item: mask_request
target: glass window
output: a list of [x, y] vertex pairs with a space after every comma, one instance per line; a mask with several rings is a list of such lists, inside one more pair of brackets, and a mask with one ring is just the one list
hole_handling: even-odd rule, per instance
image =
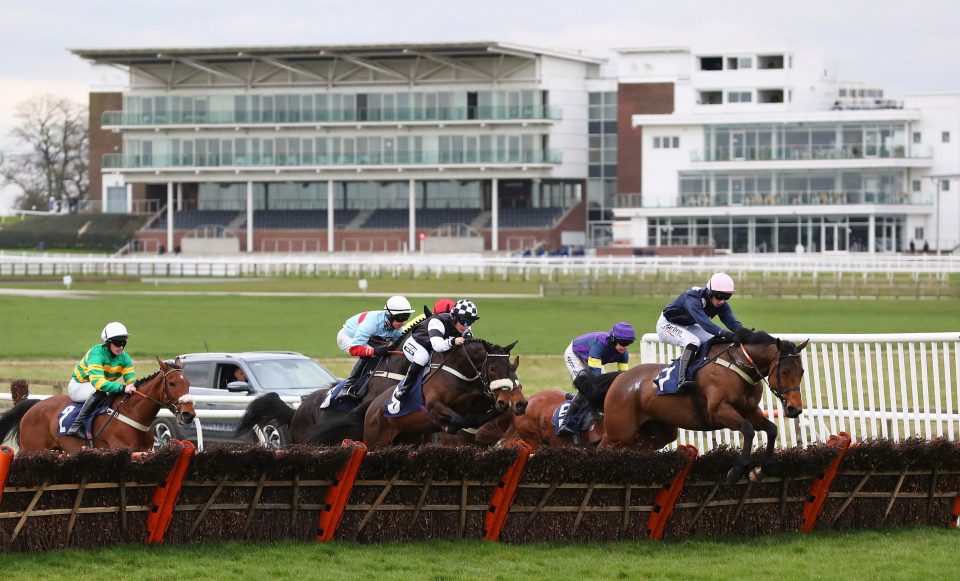
[[672, 138], [672, 147], [675, 148], [679, 148], [679, 137], [675, 137], [677, 136], [673, 137]]
[[922, 136], [921, 132], [913, 132], [912, 137], [912, 142], [915, 144], [920, 144], [922, 141]]
[[912, 180], [912, 191], [915, 192], [920, 192], [922, 187], [921, 185], [921, 181], [919, 180]]
[[950, 141], [950, 132], [946, 131], [942, 132], [942, 142], [945, 143], [949, 143]]
[[251, 372], [261, 385], [267, 386], [269, 390], [278, 390], [325, 386], [337, 381], [332, 375], [317, 363], [308, 359], [281, 359], [279, 360], [257, 361], [249, 363]]
[[654, 137], [653, 140], [653, 147], [656, 148], [660, 148], [660, 137]]
[[945, 192], [950, 190], [950, 180], [942, 180], [941, 191]]

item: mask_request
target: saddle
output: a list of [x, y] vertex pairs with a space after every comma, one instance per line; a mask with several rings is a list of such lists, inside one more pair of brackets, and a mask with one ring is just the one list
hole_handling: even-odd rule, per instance
[[[79, 414], [83, 406], [83, 402], [71, 402], [63, 407], [58, 415], [58, 421], [57, 436], [64, 436]], [[105, 397], [101, 404], [87, 417], [83, 427], [87, 434], [91, 434], [93, 430], [93, 423], [98, 416], [112, 411], [111, 407], [116, 397], [117, 396]]]

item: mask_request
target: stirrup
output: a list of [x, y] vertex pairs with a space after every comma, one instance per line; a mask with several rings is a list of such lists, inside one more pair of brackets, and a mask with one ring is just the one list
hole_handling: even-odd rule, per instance
[[355, 393], [350, 389], [345, 389], [334, 398], [337, 401], [343, 402], [346, 401], [357, 401], [361, 398]]
[[75, 437], [84, 440], [88, 440], [89, 436], [86, 431], [82, 425], [80, 425], [74, 430], [72, 426], [64, 434], [64, 436], [71, 437]]

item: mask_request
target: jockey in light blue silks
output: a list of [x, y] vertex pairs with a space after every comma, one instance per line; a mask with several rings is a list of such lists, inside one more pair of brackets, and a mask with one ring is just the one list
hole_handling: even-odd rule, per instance
[[[412, 308], [408, 300], [402, 296], [392, 296], [387, 301], [383, 310], [358, 313], [346, 321], [337, 336], [337, 343], [339, 348], [350, 355], [358, 358], [350, 374], [337, 397], [338, 401], [361, 400], [365, 392], [366, 384], [362, 382], [359, 390], [356, 384], [373, 361], [385, 354], [390, 344], [402, 335], [404, 323], [409, 319], [412, 313]], [[369, 345], [372, 341], [376, 346]]]
[[[573, 380], [582, 373], [589, 373], [595, 376], [601, 375], [605, 364], [616, 363], [618, 371], [626, 371], [629, 367], [629, 359], [628, 348], [636, 339], [633, 326], [626, 322], [619, 322], [608, 332], [593, 332], [579, 336], [570, 343], [564, 353], [564, 359]], [[566, 413], [559, 421], [559, 435], [574, 435], [574, 431], [567, 428], [567, 420], [590, 405], [587, 398], [578, 392], [573, 399]]]

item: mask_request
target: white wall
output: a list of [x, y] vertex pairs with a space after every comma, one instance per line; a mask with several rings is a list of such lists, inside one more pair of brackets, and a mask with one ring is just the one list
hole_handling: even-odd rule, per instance
[[[921, 110], [921, 120], [913, 124], [913, 131], [920, 131], [922, 139], [922, 146], [931, 148], [933, 156], [933, 166], [921, 173], [923, 192], [929, 194], [932, 200], [936, 195], [936, 182], [925, 176], [931, 175], [960, 174], [960, 93], [951, 94], [926, 94], [906, 95], [904, 106]], [[950, 180], [949, 191], [941, 191], [939, 198], [939, 211], [940, 240], [943, 250], [955, 248], [960, 242], [960, 179], [955, 178]], [[932, 214], [926, 227], [926, 234], [932, 249], [936, 249], [937, 227], [937, 218]], [[943, 132], [949, 132], [949, 143], [943, 143]], [[908, 135], [908, 140], [912, 145], [912, 135]]]

